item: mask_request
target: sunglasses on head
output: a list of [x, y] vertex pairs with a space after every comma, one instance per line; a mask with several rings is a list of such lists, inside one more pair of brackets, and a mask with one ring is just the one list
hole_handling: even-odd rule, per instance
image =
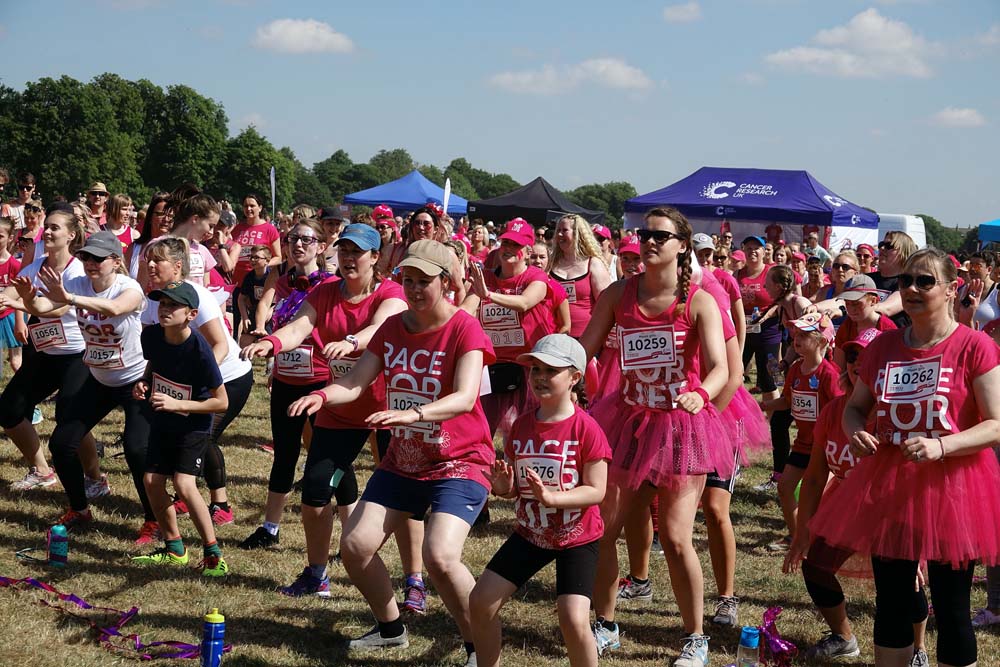
[[907, 289], [914, 285], [921, 291], [929, 291], [940, 282], [934, 275], [926, 274], [913, 275], [904, 273], [897, 276], [900, 289]]
[[684, 239], [684, 236], [676, 233], [665, 230], [660, 230], [638, 229], [636, 232], [639, 239], [640, 243], [645, 243], [652, 239], [660, 247], [672, 239]]
[[857, 270], [854, 266], [844, 263], [833, 263], [832, 266], [833, 269], [837, 269], [845, 271], [852, 270]]

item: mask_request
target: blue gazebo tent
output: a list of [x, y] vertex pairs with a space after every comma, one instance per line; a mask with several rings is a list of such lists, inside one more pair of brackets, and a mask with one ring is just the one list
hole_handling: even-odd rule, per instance
[[992, 221], [986, 222], [979, 225], [978, 232], [979, 240], [984, 244], [992, 242], [1000, 242], [1000, 218]]
[[[375, 206], [385, 203], [395, 210], [412, 211], [424, 206], [428, 201], [433, 201], [440, 205], [443, 204], [444, 190], [415, 170], [401, 178], [375, 187], [344, 196], [344, 204]], [[452, 193], [449, 202], [447, 214], [454, 216], [461, 216], [466, 214], [468, 201]]]

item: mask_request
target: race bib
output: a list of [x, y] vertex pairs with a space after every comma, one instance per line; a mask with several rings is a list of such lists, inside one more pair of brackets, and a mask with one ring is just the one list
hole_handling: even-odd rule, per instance
[[[167, 395], [177, 400], [191, 400], [192, 394], [192, 387], [188, 385], [176, 383], [165, 378], [154, 372], [152, 378], [152, 393], [159, 393]], [[185, 412], [176, 412], [181, 416], [187, 416], [191, 413]]]
[[205, 264], [204, 259], [199, 252], [191, 252], [189, 255], [189, 276], [196, 278], [204, 276], [204, 270]]
[[331, 373], [335, 379], [346, 376], [355, 365], [357, 361], [356, 359], [340, 358], [342, 359], [333, 359], [329, 361], [329, 368]]
[[32, 342], [36, 350], [40, 351], [66, 344], [67, 340], [65, 334], [65, 330], [62, 322], [58, 320], [53, 321], [43, 322], [28, 325], [29, 334]]
[[567, 301], [570, 303], [575, 303], [577, 299], [576, 296], [576, 282], [568, 282], [564, 283], [559, 283], [564, 289], [567, 295]]
[[525, 334], [523, 330], [519, 328], [513, 329], [494, 329], [488, 328], [484, 330], [490, 338], [494, 347], [523, 347], [525, 344]]
[[481, 305], [481, 321], [484, 328], [493, 328], [497, 329], [512, 328], [516, 328], [520, 326], [519, 318], [517, 312], [511, 309], [491, 303]]
[[629, 329], [620, 329], [619, 335], [620, 351], [620, 365], [622, 370], [630, 370], [661, 367], [675, 363], [674, 332], [673, 327], [667, 326]]
[[252, 249], [252, 245], [246, 244], [242, 244], [240, 250], [239, 259], [242, 261], [248, 261], [251, 254]]
[[561, 481], [563, 460], [561, 457], [533, 456], [535, 457], [518, 457], [515, 463], [515, 471], [519, 492], [522, 497], [534, 498], [528, 480], [528, 471], [533, 470], [540, 478], [544, 487], [556, 491], [563, 490]]
[[280, 352], [277, 356], [276, 364], [278, 372], [282, 375], [290, 377], [312, 377], [312, 367], [313, 351], [312, 347], [302, 346], [292, 350]]
[[[392, 410], [397, 410], [402, 411], [411, 410], [418, 406], [421, 407], [435, 400], [435, 396], [413, 390], [394, 389], [390, 388], [388, 391], [388, 408]], [[436, 429], [437, 424], [433, 422], [415, 422], [404, 427], [406, 429], [432, 434]]]
[[933, 397], [936, 393], [939, 385], [942, 355], [919, 361], [891, 362], [886, 363], [884, 383], [880, 400], [887, 403], [909, 403]]
[[125, 368], [123, 357], [123, 350], [121, 342], [110, 344], [93, 343], [88, 341], [85, 350], [83, 360], [86, 366], [107, 370], [121, 369]]
[[817, 418], [819, 398], [817, 392], [802, 392], [793, 390], [791, 394], [791, 411], [794, 419], [805, 421], [815, 422]]

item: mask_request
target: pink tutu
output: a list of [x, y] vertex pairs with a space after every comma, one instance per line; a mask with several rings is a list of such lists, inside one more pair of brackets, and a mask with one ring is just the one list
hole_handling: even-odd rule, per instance
[[741, 465], [746, 466], [771, 451], [771, 437], [769, 424], [756, 401], [744, 387], [740, 387], [721, 414], [721, 419], [726, 430], [729, 434], [728, 441], [739, 448]]
[[593, 407], [592, 415], [605, 431], [613, 452], [608, 474], [615, 483], [635, 490], [645, 482], [657, 487], [678, 485], [685, 476], [701, 475], [715, 471], [725, 480], [734, 474], [733, 448], [718, 412], [710, 403], [695, 416], [681, 409], [665, 411], [625, 405], [618, 395], [606, 396]]
[[[802, 567], [803, 576], [808, 579], [815, 574], [819, 583], [824, 583], [823, 575], [830, 575], [866, 579], [873, 579], [873, 571], [870, 556], [847, 549], [830, 546], [825, 540], [812, 535], [810, 548], [806, 557], [811, 567]], [[833, 492], [843, 483], [843, 479], [836, 477], [831, 477], [824, 490], [820, 505], [830, 502]]]
[[606, 396], [618, 396], [622, 375], [619, 363], [619, 350], [616, 348], [604, 347], [600, 353], [597, 364], [598, 384], [598, 391], [590, 399], [592, 405]]
[[1000, 467], [992, 451], [986, 449], [972, 455], [947, 458], [942, 461], [915, 463], [906, 460], [898, 447], [883, 444], [876, 455], [859, 463], [845, 480], [827, 493], [809, 526], [814, 537], [823, 539], [830, 545], [866, 555], [915, 561], [923, 560], [944, 562], [956, 567], [978, 559], [988, 565], [1000, 564]]
[[491, 428], [495, 423], [495, 430], [500, 433], [505, 442], [514, 422], [521, 413], [536, 410], [539, 405], [537, 400], [528, 387], [528, 369], [524, 367], [524, 379], [520, 387], [513, 391], [502, 393], [491, 393], [481, 397], [481, 404]]

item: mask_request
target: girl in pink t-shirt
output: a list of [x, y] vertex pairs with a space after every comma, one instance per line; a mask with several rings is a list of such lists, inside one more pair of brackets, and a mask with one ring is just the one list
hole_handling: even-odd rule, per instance
[[272, 258], [268, 265], [274, 267], [278, 266], [283, 262], [279, 231], [276, 227], [260, 217], [263, 210], [263, 200], [258, 194], [248, 194], [243, 201], [245, 220], [234, 227], [232, 234], [233, 243], [229, 250], [231, 259], [235, 264], [233, 276], [233, 283], [239, 285], [242, 281], [243, 277], [253, 269], [249, 258], [252, 245], [269, 245], [272, 251]]
[[378, 551], [387, 538], [411, 517], [419, 519], [429, 512], [422, 555], [438, 592], [457, 623], [469, 654], [474, 652], [468, 601], [475, 579], [461, 560], [465, 540], [487, 497], [490, 471], [495, 458], [490, 430], [479, 400], [483, 366], [494, 361], [493, 346], [476, 319], [447, 301], [453, 257], [451, 250], [435, 240], [420, 240], [411, 244], [401, 265], [403, 290], [410, 309], [387, 319], [352, 369], [332, 384], [297, 401], [289, 407], [289, 415], [314, 414], [322, 408], [352, 404], [380, 375], [385, 380], [388, 408], [366, 416], [368, 428], [392, 428], [392, 438], [386, 455], [368, 482], [360, 502], [343, 529], [341, 548], [343, 563], [351, 579], [370, 604], [378, 624], [365, 635], [348, 643], [348, 651], [409, 645], [389, 576]]
[[219, 220], [221, 208], [210, 196], [198, 194], [174, 206], [174, 225], [169, 235], [187, 239], [190, 248], [189, 261], [189, 281], [205, 286], [209, 285], [209, 274], [217, 262], [207, 247], [201, 243]]
[[581, 345], [567, 334], [552, 334], [540, 339], [531, 352], [519, 356], [520, 362], [531, 365], [529, 375], [532, 391], [540, 406], [520, 415], [504, 445], [505, 458], [494, 463], [490, 476], [494, 495], [515, 500], [517, 523], [515, 530], [488, 563], [470, 597], [478, 665], [499, 665], [501, 648], [500, 611], [516, 590], [550, 562], [555, 561], [558, 615], [571, 666], [596, 665], [598, 655], [588, 619], [600, 539], [604, 526], [598, 506], [605, 494], [610, 448], [601, 427], [574, 402], [573, 393], [582, 383], [587, 357]]

